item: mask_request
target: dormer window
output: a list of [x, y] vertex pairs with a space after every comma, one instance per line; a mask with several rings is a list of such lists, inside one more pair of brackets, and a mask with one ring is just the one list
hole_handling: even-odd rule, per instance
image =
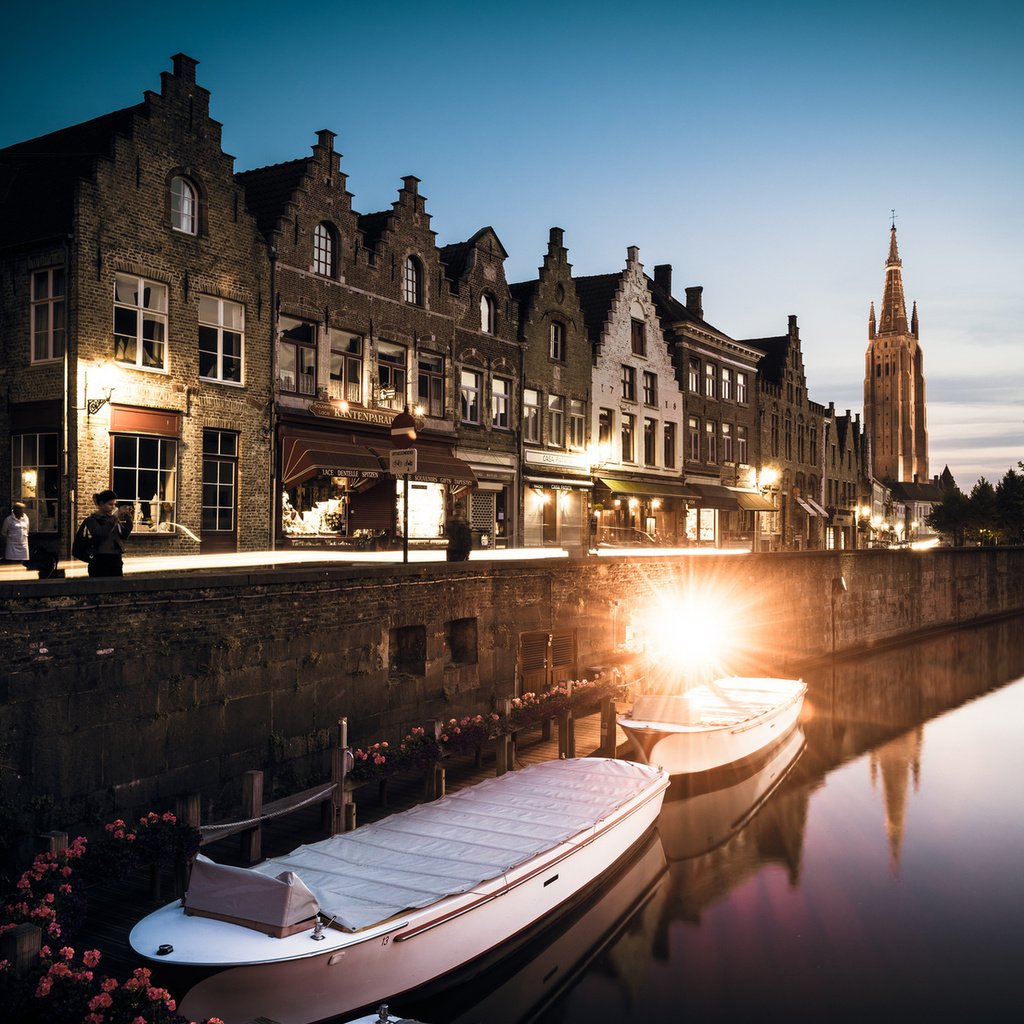
[[404, 270], [403, 292], [405, 302], [419, 306], [423, 306], [423, 274], [421, 262], [414, 256], [410, 255], [405, 259]]
[[481, 332], [494, 335], [496, 322], [496, 305], [493, 297], [487, 293], [483, 293], [480, 300]]
[[314, 230], [313, 255], [313, 273], [330, 278], [336, 277], [336, 253], [335, 234], [333, 228], [326, 222], [320, 222]]
[[198, 222], [198, 205], [196, 188], [187, 180], [181, 176], [172, 178], [171, 185], [171, 225], [174, 230], [191, 235], [197, 234]]

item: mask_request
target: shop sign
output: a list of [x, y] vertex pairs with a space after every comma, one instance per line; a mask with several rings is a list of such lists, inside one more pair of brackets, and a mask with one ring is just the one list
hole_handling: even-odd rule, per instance
[[314, 401], [309, 403], [307, 410], [316, 417], [337, 419], [382, 426], [390, 426], [396, 415], [395, 411], [390, 411], [355, 408], [342, 409], [330, 402], [324, 401]]
[[525, 462], [529, 464], [553, 466], [578, 470], [582, 472], [589, 472], [589, 465], [584, 456], [565, 453], [527, 450], [524, 454]]

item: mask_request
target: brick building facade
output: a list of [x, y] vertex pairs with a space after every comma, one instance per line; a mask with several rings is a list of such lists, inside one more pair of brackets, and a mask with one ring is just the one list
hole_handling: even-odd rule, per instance
[[0, 216], [5, 228], [0, 256], [3, 390], [7, 399], [0, 410], [0, 477], [11, 482], [10, 496], [29, 505], [34, 543], [66, 554], [78, 521], [93, 510], [91, 494], [110, 487], [136, 509], [132, 551], [151, 554], [266, 547], [269, 537], [266, 495], [269, 472], [270, 296], [265, 251], [233, 177], [232, 158], [222, 151], [220, 125], [208, 116], [209, 93], [195, 83], [195, 60], [178, 53], [158, 92], [147, 92], [142, 103], [0, 151]]

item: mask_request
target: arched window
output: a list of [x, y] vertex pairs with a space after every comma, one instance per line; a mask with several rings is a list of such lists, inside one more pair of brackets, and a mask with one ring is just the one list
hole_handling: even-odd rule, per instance
[[193, 235], [197, 234], [198, 218], [198, 211], [197, 194], [193, 185], [183, 177], [175, 176], [171, 182], [171, 223], [174, 230]]
[[407, 303], [423, 306], [423, 275], [421, 262], [414, 256], [410, 255], [406, 258], [404, 266], [404, 298]]
[[481, 331], [488, 334], [494, 334], [496, 321], [496, 306], [493, 297], [487, 293], [482, 293], [480, 301]]
[[336, 277], [336, 250], [334, 229], [326, 222], [320, 222], [314, 230], [313, 257], [313, 273], [332, 278]]

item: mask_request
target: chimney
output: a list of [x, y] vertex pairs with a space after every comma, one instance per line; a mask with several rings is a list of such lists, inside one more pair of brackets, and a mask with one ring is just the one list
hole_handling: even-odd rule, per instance
[[329, 153], [333, 151], [333, 144], [337, 134], [327, 129], [321, 129], [315, 133], [318, 140], [318, 145]]
[[799, 335], [797, 323], [797, 315], [789, 315], [788, 320], [788, 332], [791, 337], [798, 337]]
[[670, 296], [672, 292], [672, 264], [663, 264], [654, 266], [654, 278], [655, 284], [663, 290]]
[[702, 286], [690, 286], [685, 289], [687, 310], [695, 314], [698, 318], [703, 319], [702, 293], [703, 289]]
[[549, 249], [563, 247], [564, 230], [558, 227], [551, 227], [549, 231]]
[[418, 195], [418, 185], [420, 180], [417, 176], [409, 175], [402, 178], [404, 189], [413, 195]]
[[627, 265], [638, 264], [639, 262], [639, 247], [635, 246], [629, 246], [627, 249]]
[[195, 72], [198, 61], [182, 53], [178, 53], [171, 57], [174, 77], [181, 79], [185, 84], [195, 84], [196, 77]]

